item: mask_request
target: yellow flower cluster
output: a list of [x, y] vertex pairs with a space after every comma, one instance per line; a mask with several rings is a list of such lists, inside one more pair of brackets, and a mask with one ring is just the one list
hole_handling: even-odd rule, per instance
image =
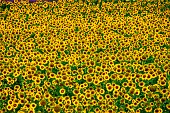
[[127, 113], [142, 113], [146, 112], [161, 113], [169, 113], [170, 109], [170, 31], [170, 10], [170, 6], [167, 0], [162, 1], [146, 0], [137, 2], [132, 0], [124, 2], [120, 0], [91, 0], [77, 1], [71, 0], [63, 2], [59, 0], [58, 2], [40, 2], [30, 3], [24, 2], [10, 3], [0, 3], [0, 35], [0, 113], [7, 113], [11, 112], [24, 113], [59, 113], [57, 112], [66, 113]]

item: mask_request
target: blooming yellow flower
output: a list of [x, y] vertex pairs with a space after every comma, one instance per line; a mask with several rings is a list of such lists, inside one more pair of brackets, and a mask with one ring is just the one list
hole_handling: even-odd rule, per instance
[[63, 88], [61, 88], [59, 92], [59, 93], [63, 95], [64, 93], [65, 95], [65, 89]]

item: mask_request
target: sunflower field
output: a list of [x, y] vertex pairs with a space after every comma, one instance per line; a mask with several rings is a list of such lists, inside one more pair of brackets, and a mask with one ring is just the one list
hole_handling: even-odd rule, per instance
[[0, 0], [0, 113], [170, 113], [170, 0], [55, 0], [50, 0], [46, 1], [42, 0], [17, 0], [9, 1]]

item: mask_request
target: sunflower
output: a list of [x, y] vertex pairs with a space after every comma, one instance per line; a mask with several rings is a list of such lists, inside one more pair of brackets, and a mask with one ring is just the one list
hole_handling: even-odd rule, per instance
[[16, 72], [12, 75], [17, 78], [20, 74], [21, 73]]
[[7, 110], [9, 110], [9, 111], [13, 109], [11, 105], [7, 105]]
[[141, 110], [139, 107], [136, 111], [136, 113], [140, 113], [140, 109]]
[[135, 111], [133, 109], [133, 104], [130, 104], [128, 107], [128, 108], [131, 112]]
[[91, 99], [92, 95], [90, 93], [86, 93], [85, 95], [87, 99]]
[[129, 97], [129, 95], [127, 94], [125, 94], [124, 97], [127, 101]]
[[166, 86], [166, 82], [163, 80], [159, 80], [161, 81], [158, 81], [161, 87], [162, 86]]
[[96, 72], [101, 72], [102, 70], [103, 69], [99, 66], [96, 66], [95, 68]]
[[117, 91], [121, 88], [120, 87], [119, 85], [115, 85], [114, 88], [115, 91]]
[[122, 73], [122, 69], [120, 68], [116, 68], [116, 72], [118, 73]]
[[142, 92], [146, 92], [145, 93], [150, 90], [148, 88], [148, 87], [144, 86], [143, 88], [142, 86]]
[[164, 111], [160, 108], [156, 108], [154, 111], [154, 113], [162, 113]]
[[[41, 93], [39, 93], [33, 94], [33, 91], [32, 93], [34, 97], [34, 100], [39, 100], [41, 97], [42, 96]], [[22, 93], [21, 95], [23, 98], [21, 99], [24, 99], [24, 97]]]
[[110, 79], [109, 75], [104, 75], [104, 80], [107, 81]]
[[104, 63], [102, 64], [101, 65], [102, 69], [106, 69], [107, 67], [108, 66]]
[[13, 103], [13, 107], [15, 110], [18, 106], [18, 103]]
[[142, 66], [141, 66], [137, 69], [140, 71], [144, 71], [144, 67]]
[[135, 92], [135, 88], [131, 87], [129, 90], [129, 92], [132, 96]]
[[124, 87], [128, 87], [128, 83], [127, 82], [123, 82], [122, 86]]
[[100, 80], [96, 79], [93, 81], [94, 85], [98, 86], [100, 82], [98, 81]]
[[78, 74], [80, 75], [77, 75], [77, 80], [81, 80], [82, 79], [82, 75]]
[[35, 103], [31, 103], [31, 108], [34, 108], [32, 109], [36, 108], [37, 105]]
[[60, 91], [59, 91], [61, 95], [65, 94], [65, 92], [66, 92], [64, 88], [61, 88]]
[[117, 74], [112, 74], [111, 77], [112, 80], [116, 80], [117, 78]]
[[108, 100], [112, 97], [111, 96], [110, 94], [106, 94], [105, 97], [106, 100]]
[[63, 75], [62, 78], [63, 81], [67, 81], [68, 77], [65, 75]]
[[138, 85], [140, 86], [138, 87], [141, 87], [145, 86], [145, 83], [142, 81], [141, 82], [140, 81]]
[[77, 95], [81, 92], [77, 89], [74, 89], [73, 92], [74, 95]]
[[47, 104], [46, 100], [41, 100], [39, 103], [40, 106], [45, 106]]
[[13, 101], [12, 100], [8, 100], [8, 105], [12, 105], [13, 103]]
[[84, 83], [83, 84], [84, 88], [88, 87], [88, 83], [86, 82]]
[[35, 82], [35, 84], [40, 84], [41, 82], [40, 78], [38, 77], [36, 77]]
[[83, 107], [81, 106], [76, 106], [76, 108], [75, 108], [77, 112], [81, 112], [83, 109]]
[[102, 95], [97, 95], [97, 99], [100, 101], [102, 101], [104, 99]]
[[164, 96], [165, 95], [168, 93], [167, 89], [162, 89], [161, 92]]
[[29, 109], [28, 113], [35, 113], [35, 110], [33, 109]]
[[88, 76], [87, 79], [87, 83], [92, 83], [93, 82], [93, 78], [90, 76]]
[[107, 86], [106, 87], [107, 91], [111, 92], [113, 90], [113, 86], [111, 85]]
[[61, 109], [60, 105], [58, 104], [56, 105], [55, 106], [53, 109], [56, 113], [59, 113]]
[[83, 100], [82, 105], [84, 106], [88, 106], [89, 105], [88, 102], [89, 101]]
[[163, 68], [165, 72], [168, 72], [169, 68], [170, 69], [168, 65], [167, 63], [166, 66], [165, 64]]
[[118, 80], [122, 80], [124, 77], [124, 75], [123, 74], [119, 74], [118, 76]]
[[113, 62], [114, 61], [116, 60], [116, 56], [115, 55], [111, 55], [110, 58]]
[[147, 112], [151, 112], [152, 111], [152, 107], [146, 107], [145, 110]]
[[170, 104], [166, 104], [166, 107], [169, 111], [170, 109]]
[[140, 90], [139, 89], [135, 89], [135, 94], [138, 95], [140, 94]]
[[133, 86], [133, 82], [131, 80], [128, 84], [128, 87], [132, 87]]
[[104, 89], [100, 89], [100, 94], [104, 94], [105, 92], [105, 90]]
[[161, 103], [164, 103], [165, 102], [167, 98], [166, 97], [162, 97], [160, 100]]
[[100, 113], [102, 111], [98, 108], [96, 108], [94, 109], [95, 113]]
[[[22, 110], [19, 110], [18, 113], [26, 113]], [[1, 112], [0, 111], [0, 113], [1, 113]]]
[[84, 69], [80, 68], [78, 70], [78, 75], [82, 75], [83, 74], [83, 70]]

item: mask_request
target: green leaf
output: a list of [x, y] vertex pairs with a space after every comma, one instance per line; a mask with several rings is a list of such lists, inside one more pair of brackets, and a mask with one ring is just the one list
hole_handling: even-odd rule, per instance
[[150, 63], [154, 63], [154, 58], [155, 57], [151, 56], [148, 58], [147, 59], [145, 62], [146, 64]]
[[75, 65], [69, 67], [71, 67], [71, 70], [77, 70], [77, 66]]
[[156, 78], [153, 78], [148, 82], [152, 85], [157, 84], [157, 82], [159, 78], [157, 76]]
[[81, 84], [86, 82], [86, 80], [82, 79], [80, 80], [76, 80], [77, 83]]
[[30, 38], [34, 38], [35, 34], [36, 33], [32, 33], [30, 36]]
[[97, 49], [96, 53], [103, 52], [103, 49], [101, 48], [97, 48]]
[[68, 64], [69, 63], [65, 61], [61, 61], [61, 64], [64, 65]]
[[35, 111], [40, 111], [44, 113], [48, 113], [44, 107], [42, 106], [37, 105], [35, 109]]
[[19, 104], [17, 108], [15, 110], [16, 113], [21, 109], [21, 107], [25, 106], [20, 104]]
[[114, 62], [114, 65], [119, 64], [120, 64], [120, 60], [119, 62], [117, 58]]
[[28, 21], [29, 15], [27, 13], [26, 16], [25, 20]]
[[23, 69], [27, 66], [24, 65], [19, 68], [22, 69]]
[[20, 85], [18, 86], [22, 87], [24, 80], [24, 79], [21, 74], [17, 77], [17, 81], [13, 84], [16, 85]]
[[59, 70], [57, 69], [59, 68], [52, 68], [52, 72], [56, 74], [57, 74]]
[[130, 13], [127, 13], [123, 16], [127, 17], [131, 17]]
[[58, 58], [61, 58], [61, 52], [57, 52], [58, 54]]
[[70, 51], [68, 50], [63, 51], [66, 53], [64, 54], [68, 54], [66, 55], [70, 54]]
[[86, 73], [87, 75], [87, 72], [88, 68], [86, 66], [83, 70], [85, 75]]
[[161, 32], [163, 31], [159, 32], [159, 34], [165, 34], [165, 32]]
[[6, 9], [6, 4], [2, 4], [1, 7], [3, 11]]
[[41, 88], [44, 84], [44, 80], [41, 80], [40, 86]]
[[79, 31], [78, 27], [75, 27], [75, 32], [78, 32]]
[[37, 48], [36, 51], [40, 52], [42, 55], [44, 53], [42, 49]]

